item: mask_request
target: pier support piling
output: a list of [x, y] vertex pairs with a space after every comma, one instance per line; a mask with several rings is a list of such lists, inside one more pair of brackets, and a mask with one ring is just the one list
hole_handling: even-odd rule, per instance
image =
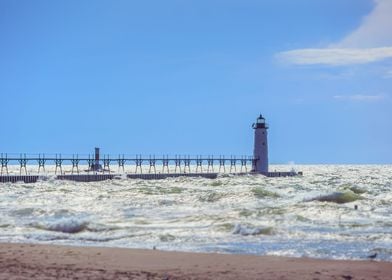
[[184, 161], [184, 172], [185, 174], [187, 169], [189, 174], [190, 172], [191, 174], [190, 166], [191, 161], [190, 158], [189, 154], [187, 159], [185, 156]]
[[90, 171], [93, 170], [94, 163], [94, 159], [90, 157], [92, 156], [88, 155], [87, 163], [88, 165], [87, 173], [89, 174]]
[[232, 156], [230, 159], [230, 171], [228, 172], [232, 173], [232, 170], [233, 168], [235, 173], [236, 171], [236, 164], [237, 160], [236, 157]]
[[136, 166], [135, 173], [137, 173], [138, 169], [139, 168], [140, 168], [140, 172], [141, 174], [143, 173], [142, 170], [142, 164], [143, 160], [141, 155], [137, 156], [139, 155], [136, 155], [136, 159], [135, 160]]
[[25, 171], [25, 175], [27, 175], [27, 167], [26, 169], [27, 161], [28, 161], [26, 157], [26, 154], [23, 155], [23, 157], [21, 153], [19, 160], [18, 158], [18, 160], [20, 164], [20, 176], [22, 173], [22, 169], [26, 170]]
[[3, 169], [7, 170], [6, 171], [7, 176], [9, 174], [8, 171], [8, 165], [9, 161], [8, 156], [6, 153], [4, 156], [2, 152], [1, 155], [1, 160], [0, 158], [1, 164], [1, 174], [0, 172], [1, 176], [3, 173]]
[[39, 167], [38, 165], [38, 175], [40, 172], [41, 167], [45, 173], [45, 165], [46, 161], [44, 153], [41, 158], [41, 154], [39, 154], [38, 163]]
[[118, 171], [119, 173], [122, 168], [122, 173], [125, 173], [125, 168], [124, 170], [125, 161], [124, 156], [123, 154], [121, 158], [120, 154], [118, 157], [117, 163], [118, 161]]
[[162, 173], [166, 172], [165, 171], [165, 167], [167, 171], [167, 173], [170, 173], [169, 168], [169, 159], [168, 154], [165, 158], [165, 156], [163, 156], [162, 161], [163, 168], [162, 169]]
[[156, 173], [156, 169], [155, 165], [156, 161], [155, 159], [155, 155], [153, 156], [150, 155], [149, 160], [149, 172], [150, 174], [153, 169], [154, 173], [155, 175]]
[[241, 160], [241, 167], [240, 172], [244, 172], [243, 171], [244, 168], [246, 173], [247, 171], [247, 161], [246, 157], [242, 157]]
[[107, 170], [110, 175], [110, 158], [108, 154], [105, 158], [105, 154], [104, 156], [103, 161], [104, 166], [102, 171], [104, 174]]
[[225, 158], [224, 156], [220, 156], [219, 161], [219, 172], [221, 172], [221, 168], [223, 168], [223, 172], [225, 173], [226, 172], [225, 169]]
[[175, 158], [175, 173], [177, 173], [177, 166], [179, 169], [179, 173], [181, 173], [181, 157], [176, 155]]
[[79, 170], [78, 165], [79, 167], [79, 161], [80, 161], [77, 154], [76, 157], [74, 154], [72, 157], [71, 164], [72, 162], [72, 167], [71, 174], [74, 174], [74, 171], [75, 167], [78, 175], [79, 174]]
[[55, 174], [57, 174], [57, 170], [59, 167], [60, 171], [61, 176], [63, 174], [62, 167], [62, 163], [63, 161], [60, 153], [59, 156], [57, 153], [55, 156]]
[[[202, 165], [203, 161], [202, 156], [197, 156], [196, 161], [196, 173], [201, 172], [203, 172]], [[200, 172], [199, 170], [200, 168]]]
[[208, 156], [207, 161], [207, 173], [212, 172], [214, 172], [214, 167], [213, 169], [214, 164], [214, 160], [213, 156]]

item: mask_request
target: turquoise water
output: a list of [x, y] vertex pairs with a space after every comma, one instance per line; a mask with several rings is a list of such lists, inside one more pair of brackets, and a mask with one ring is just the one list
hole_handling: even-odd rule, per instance
[[[315, 165], [295, 167], [304, 172], [304, 177], [268, 178], [261, 176], [232, 176], [224, 173], [216, 180], [184, 177], [153, 181], [123, 179], [101, 182], [83, 183], [59, 181], [52, 179], [31, 184], [17, 183], [0, 184], [0, 242], [22, 242], [139, 248], [156, 248], [166, 250], [232, 253], [324, 258], [333, 259], [366, 259], [369, 254], [376, 253], [378, 259], [392, 261], [392, 166], [370, 165]], [[272, 170], [289, 170], [289, 166], [271, 166]]]

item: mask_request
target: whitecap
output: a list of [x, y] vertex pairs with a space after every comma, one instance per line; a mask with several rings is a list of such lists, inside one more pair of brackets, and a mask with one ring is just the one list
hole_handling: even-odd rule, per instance
[[71, 219], [67, 219], [63, 218], [65, 219], [59, 219], [53, 222], [35, 223], [33, 223], [30, 225], [36, 228], [44, 230], [60, 232], [65, 233], [77, 233], [83, 231], [87, 229], [88, 222], [72, 218]]
[[244, 236], [253, 235], [261, 235], [259, 234], [271, 235], [273, 231], [273, 228], [271, 227], [257, 227], [241, 225], [242, 224], [236, 224], [232, 232], [234, 234], [239, 234]]
[[331, 194], [323, 195], [319, 196], [315, 198], [310, 199], [309, 201], [313, 201], [328, 202], [332, 202], [340, 204], [356, 201], [356, 200], [361, 199], [361, 196], [351, 191], [346, 191], [344, 192], [335, 192]]

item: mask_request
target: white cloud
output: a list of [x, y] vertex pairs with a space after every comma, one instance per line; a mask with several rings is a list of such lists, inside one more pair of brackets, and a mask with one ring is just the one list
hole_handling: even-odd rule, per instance
[[294, 64], [307, 65], [318, 64], [335, 66], [340, 65], [361, 64], [374, 62], [392, 58], [392, 0], [374, 0], [375, 6], [370, 14], [363, 18], [361, 25], [355, 30], [349, 34], [339, 42], [330, 45], [323, 48], [309, 48], [292, 50], [280, 53], [276, 56], [281, 60]]
[[363, 95], [359, 94], [357, 95], [351, 95], [347, 96], [341, 95], [336, 95], [332, 97], [335, 99], [344, 101], [348, 101], [367, 102], [372, 102], [381, 101], [387, 98], [386, 97], [385, 95]]
[[392, 58], [392, 47], [382, 47], [380, 48], [355, 49], [341, 48], [311, 49], [300, 49], [283, 52], [278, 54], [278, 58], [287, 62], [295, 64], [309, 65], [314, 64], [337, 65], [360, 64], [368, 63], [383, 60], [387, 58]]
[[331, 46], [338, 47], [343, 47], [354, 48], [358, 47], [369, 48], [385, 46], [392, 46], [392, 0], [374, 0], [376, 5], [370, 14], [364, 17], [360, 26], [355, 30], [338, 43]]

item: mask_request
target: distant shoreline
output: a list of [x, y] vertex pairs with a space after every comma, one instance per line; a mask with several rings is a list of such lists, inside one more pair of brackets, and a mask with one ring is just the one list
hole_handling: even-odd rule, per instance
[[98, 279], [215, 279], [352, 279], [389, 279], [392, 274], [392, 266], [390, 262], [372, 261], [330, 260], [303, 258], [292, 258], [268, 256], [240, 255], [205, 253], [166, 252], [157, 250], [150, 250], [115, 248], [97, 247], [84, 247], [14, 243], [0, 243], [0, 279], [7, 279]]

